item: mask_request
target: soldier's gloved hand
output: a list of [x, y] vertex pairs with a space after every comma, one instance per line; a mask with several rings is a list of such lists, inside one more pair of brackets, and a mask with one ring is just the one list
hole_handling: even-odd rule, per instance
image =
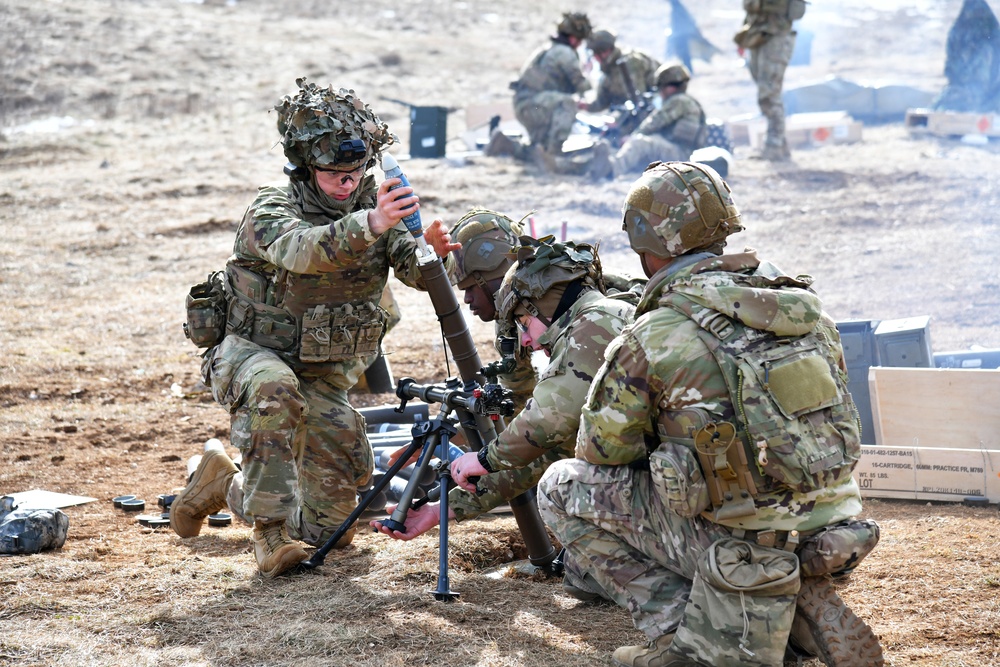
[[438, 256], [443, 258], [449, 253], [462, 247], [460, 243], [451, 243], [451, 236], [444, 227], [444, 223], [439, 219], [435, 219], [431, 225], [423, 230], [426, 241], [432, 246]]
[[390, 193], [389, 188], [402, 182], [399, 178], [385, 180], [380, 184], [377, 194], [377, 207], [368, 211], [368, 222], [369, 228], [374, 235], [379, 236], [398, 223], [405, 217], [413, 213], [419, 209], [419, 198], [413, 194], [412, 187], [400, 187]]
[[480, 477], [489, 474], [479, 461], [476, 452], [468, 452], [452, 462], [450, 470], [454, 483], [461, 488], [472, 493], [476, 493], [477, 489], [474, 483], [469, 481], [469, 477]]

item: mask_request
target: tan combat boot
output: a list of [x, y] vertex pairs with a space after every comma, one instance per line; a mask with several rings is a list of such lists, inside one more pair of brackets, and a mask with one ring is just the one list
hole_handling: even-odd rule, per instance
[[204, 520], [208, 515], [218, 512], [227, 506], [226, 499], [230, 483], [238, 468], [224, 451], [212, 449], [206, 452], [186, 487], [176, 496], [170, 506], [170, 526], [180, 537], [192, 537], [199, 534]]
[[284, 520], [266, 523], [259, 521], [255, 522], [252, 537], [254, 544], [254, 551], [260, 573], [268, 577], [275, 577], [291, 569], [308, 557], [307, 553], [304, 548], [289, 538]]
[[792, 644], [819, 658], [828, 667], [881, 667], [884, 663], [882, 650], [877, 638], [869, 627], [855, 615], [835, 591], [830, 577], [807, 577], [802, 579], [802, 583], [796, 602], [796, 614], [792, 627], [790, 639]]
[[637, 646], [626, 646], [616, 649], [612, 656], [613, 663], [619, 667], [701, 667], [700, 663], [669, 653], [668, 650], [674, 637], [674, 633], [668, 633], [661, 636], [645, 645]]

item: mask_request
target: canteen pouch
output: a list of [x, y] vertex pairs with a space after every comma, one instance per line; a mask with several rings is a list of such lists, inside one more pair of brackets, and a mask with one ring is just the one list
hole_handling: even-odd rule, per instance
[[880, 539], [880, 528], [874, 520], [848, 520], [828, 526], [804, 538], [798, 550], [801, 570], [804, 577], [841, 574], [851, 571], [874, 549]]
[[795, 602], [801, 583], [799, 562], [794, 553], [766, 547], [728, 536], [713, 543], [699, 560], [689, 599], [669, 652], [714, 667], [781, 666], [795, 613]]
[[191, 287], [185, 301], [186, 313], [186, 320], [183, 325], [184, 335], [200, 348], [208, 348], [217, 345], [225, 335], [226, 307], [226, 298], [224, 286], [224, 273], [220, 271], [209, 274], [205, 282], [199, 283]]
[[687, 518], [696, 516], [711, 506], [708, 488], [696, 456], [691, 448], [675, 442], [665, 441], [649, 456], [650, 472], [655, 488], [659, 493], [668, 509], [676, 515]]

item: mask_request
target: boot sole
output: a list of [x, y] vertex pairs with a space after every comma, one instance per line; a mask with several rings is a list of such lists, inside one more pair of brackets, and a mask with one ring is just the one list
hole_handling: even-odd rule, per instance
[[884, 663], [882, 649], [877, 638], [869, 626], [856, 616], [834, 590], [830, 578], [814, 578], [803, 579], [803, 586], [796, 601], [796, 617], [792, 632], [792, 639], [795, 644], [818, 658], [828, 667], [882, 667]]

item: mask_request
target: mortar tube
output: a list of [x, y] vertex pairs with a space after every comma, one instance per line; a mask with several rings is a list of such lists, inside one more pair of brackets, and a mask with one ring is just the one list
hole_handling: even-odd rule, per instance
[[[440, 258], [434, 255], [431, 261], [417, 264], [439, 321], [447, 344], [458, 367], [459, 375], [467, 386], [471, 383], [485, 384], [485, 378], [481, 375], [482, 363], [472, 337]], [[546, 567], [555, 559], [557, 552], [548, 537], [533, 496], [524, 493], [509, 503], [527, 549], [530, 562], [539, 567]], [[502, 421], [493, 422], [487, 415], [473, 414], [463, 410], [461, 424], [471, 449], [480, 450], [503, 429]], [[475, 418], [475, 429], [465, 427], [467, 415]]]

